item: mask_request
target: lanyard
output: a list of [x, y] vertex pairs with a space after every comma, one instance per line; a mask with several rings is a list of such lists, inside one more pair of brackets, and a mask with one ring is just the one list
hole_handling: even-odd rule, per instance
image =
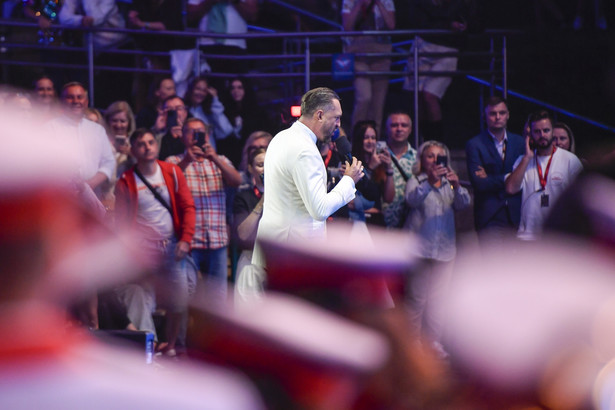
[[332, 150], [329, 150], [326, 157], [324, 159], [323, 157], [324, 164], [325, 162], [325, 167], [328, 167], [328, 165], [331, 159], [332, 155]]
[[537, 154], [535, 157], [537, 170], [541, 187], [543, 191], [546, 189], [547, 179], [553, 156], [554, 152], [555, 152], [557, 147], [553, 146], [552, 152], [550, 156], [545, 170], [544, 176], [543, 178], [542, 169], [539, 162], [538, 161]]

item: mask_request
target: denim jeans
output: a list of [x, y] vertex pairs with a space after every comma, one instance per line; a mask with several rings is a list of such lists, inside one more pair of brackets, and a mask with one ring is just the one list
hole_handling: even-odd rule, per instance
[[211, 302], [219, 305], [227, 301], [227, 264], [228, 258], [227, 251], [227, 247], [223, 247], [218, 249], [192, 249], [191, 253], [195, 263], [203, 275], [204, 286], [206, 291], [209, 295]]

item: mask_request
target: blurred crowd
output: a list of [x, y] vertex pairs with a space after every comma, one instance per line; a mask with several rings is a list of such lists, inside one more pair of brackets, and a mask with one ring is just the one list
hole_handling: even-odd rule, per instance
[[[420, 79], [420, 119], [399, 108], [385, 113], [388, 82], [359, 73], [390, 69], [390, 59], [360, 57], [355, 61], [354, 106], [348, 132], [339, 126], [339, 113], [329, 107], [319, 114], [336, 116], [331, 135], [316, 140], [328, 191], [333, 191], [355, 159], [363, 163], [353, 199], [325, 220], [329, 236], [321, 241], [262, 242], [267, 269], [263, 277], [250, 276], [250, 264], [267, 196], [264, 173], [269, 143], [294, 120], [270, 119], [241, 65], [210, 64], [211, 72], [234, 74], [226, 80], [198, 73], [181, 84], [171, 76], [128, 78], [127, 89], [112, 78], [96, 79], [106, 107], [92, 107], [86, 84], [75, 79], [59, 84], [49, 75], [38, 76], [31, 89], [0, 88], [0, 140], [5, 148], [0, 155], [1, 275], [0, 324], [5, 336], [0, 343], [0, 408], [81, 408], [85, 399], [94, 408], [308, 408], [312, 409], [612, 408], [613, 311], [612, 248], [615, 242], [613, 151], [578, 158], [572, 129], [545, 110], [512, 114], [507, 100], [495, 94], [487, 98], [481, 115], [484, 131], [467, 138], [463, 170], [442, 141], [440, 101], [452, 79], [429, 76]], [[86, 26], [131, 27], [146, 30], [182, 30], [184, 17], [174, 1], [132, 2], [126, 11], [113, 1], [51, 1], [44, 3], [24, 2], [24, 14], [37, 19], [47, 42], [55, 35], [54, 22]], [[345, 39], [345, 52], [387, 53], [392, 41], [375, 31], [396, 28], [395, 1], [344, 0], [339, 8], [344, 30], [372, 30], [377, 34]], [[186, 20], [204, 32], [243, 33], [258, 11], [258, 1], [188, 0]], [[412, 1], [420, 27], [445, 28], [461, 33], [481, 26], [473, 1]], [[179, 44], [138, 44], [121, 33], [96, 32], [96, 47], [176, 49]], [[246, 55], [245, 40], [203, 38], [199, 46], [204, 53]], [[427, 52], [455, 52], [461, 46], [423, 36], [413, 46]], [[422, 70], [456, 70], [457, 60], [449, 57], [421, 60]], [[471, 207], [474, 230], [460, 234], [459, 226]], [[412, 144], [413, 120], [422, 122], [419, 147]], [[524, 129], [509, 130], [510, 117], [527, 117]], [[108, 341], [136, 339], [127, 351]], [[137, 103], [137, 93], [149, 88], [149, 99]], [[153, 66], [167, 68], [165, 61], [152, 61]]]

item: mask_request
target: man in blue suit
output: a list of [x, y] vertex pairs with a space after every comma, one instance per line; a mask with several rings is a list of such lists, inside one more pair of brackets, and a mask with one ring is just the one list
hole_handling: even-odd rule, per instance
[[487, 130], [469, 140], [466, 146], [466, 156], [469, 177], [474, 190], [474, 214], [475, 228], [478, 234], [479, 242], [484, 243], [487, 235], [490, 242], [508, 237], [513, 238], [519, 225], [521, 197], [519, 193], [512, 195], [505, 194], [505, 176], [512, 171], [512, 167], [518, 157], [524, 154], [524, 141], [521, 136], [507, 132], [506, 128], [509, 117], [507, 102], [500, 96], [492, 96], [487, 101], [484, 113]]

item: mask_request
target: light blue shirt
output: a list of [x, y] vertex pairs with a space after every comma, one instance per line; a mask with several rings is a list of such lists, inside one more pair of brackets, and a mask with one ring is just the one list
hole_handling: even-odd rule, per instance
[[454, 190], [449, 183], [444, 183], [438, 188], [431, 185], [427, 180], [427, 176], [423, 173], [415, 178], [411, 178], [406, 185], [405, 194], [405, 199], [410, 209], [408, 217], [404, 226], [417, 234], [420, 239], [420, 255], [425, 258], [434, 259], [440, 261], [450, 261], [456, 256], [456, 240], [454, 212], [465, 208], [470, 205], [471, 199], [467, 189], [460, 186]]

